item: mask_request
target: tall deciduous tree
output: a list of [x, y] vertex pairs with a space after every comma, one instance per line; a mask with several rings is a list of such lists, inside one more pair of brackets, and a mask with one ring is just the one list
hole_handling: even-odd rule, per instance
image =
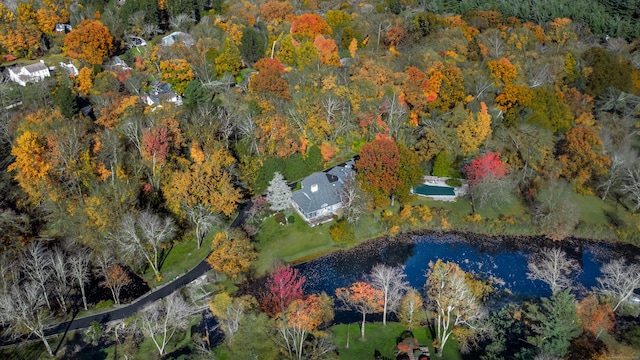
[[249, 311], [255, 307], [255, 298], [250, 296], [232, 297], [227, 292], [221, 292], [214, 296], [209, 303], [210, 310], [214, 315], [219, 323], [220, 323], [225, 334], [225, 341], [229, 343], [239, 329], [242, 321]]
[[592, 293], [591, 294], [576, 304], [576, 308], [578, 320], [584, 331], [593, 334], [597, 340], [603, 331], [610, 331], [614, 328], [615, 322], [615, 315], [610, 305], [606, 303], [600, 303], [596, 295]]
[[567, 254], [562, 250], [557, 248], [545, 248], [536, 256], [529, 259], [527, 277], [531, 280], [539, 280], [547, 283], [550, 287], [553, 293], [572, 287], [572, 280], [569, 276], [579, 271], [579, 264], [573, 259], [567, 258]]
[[565, 141], [561, 143], [559, 150], [560, 154], [558, 158], [562, 166], [561, 172], [564, 177], [576, 185], [577, 188], [583, 192], [591, 191], [589, 182], [594, 180], [595, 176], [600, 176], [606, 174], [611, 163], [610, 157], [604, 153], [601, 139], [591, 127], [577, 126], [569, 130], [565, 135]]
[[184, 59], [168, 59], [160, 62], [159, 66], [160, 68], [162, 80], [172, 85], [173, 90], [179, 95], [183, 95], [184, 92], [187, 86], [194, 78], [194, 73], [188, 61]]
[[74, 282], [76, 281], [81, 293], [84, 309], [87, 310], [87, 303], [85, 289], [86, 285], [90, 278], [90, 253], [86, 250], [81, 250], [71, 254], [68, 259], [70, 271], [70, 276]]
[[488, 112], [486, 104], [481, 101], [481, 109], [476, 118], [472, 115], [459, 126], [458, 125], [456, 136], [465, 154], [472, 154], [476, 152], [484, 141], [490, 137], [492, 132], [491, 123], [491, 116]]
[[206, 260], [215, 271], [226, 275], [234, 280], [239, 280], [250, 268], [252, 264], [257, 258], [256, 251], [244, 232], [237, 229], [216, 233], [213, 238], [212, 245], [212, 252]]
[[291, 206], [292, 196], [292, 192], [290, 188], [286, 182], [282, 174], [275, 172], [272, 180], [271, 180], [267, 189], [266, 199], [270, 205], [271, 209], [274, 211], [283, 211], [289, 209]]
[[141, 311], [138, 321], [140, 327], [146, 335], [150, 337], [157, 349], [161, 358], [165, 353], [166, 347], [177, 331], [186, 328], [188, 324], [187, 319], [192, 313], [189, 305], [178, 292], [174, 292], [166, 298], [156, 301]]
[[288, 266], [279, 268], [275, 273], [270, 276], [267, 282], [265, 290], [260, 299], [261, 305], [261, 309], [270, 316], [273, 317], [285, 310], [292, 301], [299, 299], [303, 297], [303, 287], [307, 278], [299, 274], [297, 269]]
[[85, 61], [90, 64], [95, 65], [102, 64], [105, 59], [114, 51], [113, 38], [108, 28], [103, 25], [99, 20], [95, 20], [85, 19], [77, 25], [75, 29], [65, 36], [64, 43], [67, 55], [75, 59], [80, 59]]
[[169, 217], [162, 218], [148, 210], [146, 210], [136, 215], [126, 215], [121, 221], [120, 227], [110, 236], [115, 240], [126, 256], [133, 260], [137, 260], [141, 257], [147, 262], [154, 272], [157, 279], [161, 280], [160, 267], [160, 263], [162, 251], [167, 242], [173, 239], [177, 230], [173, 220]]
[[285, 72], [283, 64], [277, 59], [264, 58], [257, 61], [254, 67], [259, 72], [251, 77], [249, 85], [251, 91], [260, 96], [266, 98], [273, 96], [287, 100], [291, 99], [288, 82], [281, 77]]
[[108, 287], [112, 294], [115, 304], [120, 304], [120, 293], [123, 287], [124, 287], [131, 283], [131, 279], [125, 270], [119, 265], [112, 265], [107, 268], [104, 274], [105, 275], [104, 286]]
[[382, 207], [386, 205], [394, 190], [400, 185], [400, 181], [398, 177], [398, 171], [401, 165], [400, 154], [397, 146], [393, 140], [387, 137], [380, 136], [372, 142], [365, 144], [362, 148], [360, 156], [355, 165], [358, 171], [356, 176], [360, 184], [361, 188], [372, 195], [374, 202], [377, 207]]
[[376, 264], [369, 274], [370, 283], [373, 287], [382, 292], [384, 296], [383, 313], [383, 325], [386, 325], [387, 313], [394, 312], [396, 311], [404, 294], [408, 288], [408, 283], [405, 279], [406, 275], [402, 267], [393, 267], [383, 264]]
[[340, 288], [336, 289], [336, 297], [343, 303], [346, 308], [357, 311], [362, 314], [361, 333], [361, 338], [365, 338], [365, 331], [366, 315], [376, 313], [383, 311], [384, 299], [384, 295], [381, 291], [376, 289], [371, 285], [365, 282], [355, 282], [348, 288]]
[[186, 210], [187, 215], [192, 225], [195, 226], [195, 232], [197, 243], [198, 249], [200, 248], [205, 237], [209, 231], [213, 226], [221, 223], [220, 217], [213, 213], [210, 208], [201, 204], [198, 204], [192, 207], [188, 207]]
[[399, 321], [409, 329], [413, 329], [419, 326], [421, 326], [426, 319], [426, 312], [422, 298], [417, 290], [410, 288], [401, 300], [398, 315]]
[[616, 301], [613, 311], [615, 311], [622, 305], [628, 302], [636, 288], [640, 287], [640, 266], [637, 264], [626, 264], [622, 259], [616, 259], [603, 265], [601, 269], [602, 276], [597, 278], [599, 288], [599, 292], [606, 296], [610, 297]]
[[324, 293], [321, 295], [312, 295], [292, 301], [277, 321], [277, 331], [283, 344], [287, 351], [291, 360], [301, 360], [305, 358], [305, 346], [309, 333], [314, 331], [323, 324], [327, 324], [332, 321], [334, 316], [333, 309], [333, 302], [331, 298]]
[[472, 185], [486, 178], [491, 178], [498, 179], [503, 177], [508, 173], [508, 169], [505, 163], [502, 162], [500, 158], [500, 153], [496, 152], [488, 152], [487, 154], [477, 157], [469, 163], [465, 169], [467, 174], [467, 178], [470, 180]]
[[444, 347], [456, 329], [465, 328], [473, 333], [481, 330], [481, 321], [487, 316], [485, 311], [468, 285], [465, 273], [456, 263], [439, 260], [435, 264], [431, 262], [427, 280], [425, 285], [431, 308], [433, 312], [434, 326], [436, 330], [436, 334], [434, 342], [437, 349], [437, 356], [442, 357]]
[[214, 61], [216, 69], [216, 72], [220, 78], [227, 72], [234, 76], [238, 76], [242, 63], [241, 55], [240, 51], [231, 38], [226, 38], [225, 41], [220, 49], [218, 56], [215, 57]]
[[52, 314], [46, 307], [46, 302], [39, 284], [33, 281], [26, 280], [19, 283], [14, 283], [7, 292], [0, 293], [0, 310], [9, 322], [10, 328], [14, 329], [16, 334], [25, 332], [37, 336], [45, 346], [49, 356], [53, 356], [53, 352], [45, 334], [45, 330], [47, 326]]
[[573, 198], [574, 194], [569, 184], [561, 181], [549, 181], [545, 185], [534, 197], [533, 216], [534, 223], [537, 224], [544, 235], [554, 240], [561, 240], [569, 236], [577, 224], [579, 219], [577, 206]]

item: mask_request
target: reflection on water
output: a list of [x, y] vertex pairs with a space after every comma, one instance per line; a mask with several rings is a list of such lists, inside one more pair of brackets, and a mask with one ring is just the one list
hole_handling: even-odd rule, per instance
[[[414, 238], [412, 242], [397, 242], [383, 239], [374, 241], [349, 251], [342, 251], [296, 266], [307, 279], [305, 289], [306, 293], [318, 293], [323, 291], [331, 295], [335, 293], [335, 288], [348, 286], [352, 283], [363, 279], [375, 264], [382, 263], [393, 266], [404, 265], [408, 282], [415, 288], [421, 290], [426, 280], [425, 276], [429, 263], [438, 259], [457, 262], [463, 270], [474, 273], [481, 277], [494, 280], [495, 288], [507, 290], [517, 296], [551, 296], [551, 291], [544, 282], [527, 280], [527, 258], [538, 250], [528, 249], [524, 245], [513, 246], [514, 242], [506, 240], [497, 242], [493, 239], [490, 245], [477, 241], [469, 241], [460, 235], [427, 235]], [[582, 273], [574, 274], [576, 281], [576, 290], [580, 293], [597, 285], [596, 279], [600, 274], [600, 266], [604, 260], [602, 254], [607, 254], [607, 244], [586, 244], [564, 250], [582, 266]]]

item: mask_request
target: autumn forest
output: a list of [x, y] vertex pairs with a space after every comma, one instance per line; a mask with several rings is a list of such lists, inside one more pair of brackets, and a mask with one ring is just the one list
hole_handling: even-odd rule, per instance
[[[60, 351], [47, 329], [81, 310], [115, 309], [176, 278], [205, 258], [212, 269], [203, 285], [165, 297], [114, 328], [96, 322], [82, 332], [82, 347], [106, 348], [102, 358], [142, 359], [145, 351], [177, 359], [179, 348], [190, 349], [185, 358], [245, 359], [374, 359], [363, 338], [385, 334], [399, 358], [419, 348], [410, 341], [426, 331], [432, 358], [535, 359], [598, 359], [639, 356], [640, 334], [633, 291], [640, 286], [640, 266], [629, 259], [603, 266], [601, 291], [577, 296], [563, 279], [578, 266], [558, 247], [530, 264], [530, 277], [550, 285], [552, 297], [498, 304], [490, 281], [463, 271], [456, 263], [439, 261], [424, 266], [428, 276], [424, 289], [408, 288], [401, 268], [377, 265], [359, 281], [332, 294], [304, 294], [305, 277], [289, 265], [378, 238], [397, 239], [414, 232], [437, 231], [540, 238], [554, 245], [585, 239], [634, 248], [640, 247], [640, 48], [639, 1], [599, 0], [578, 1], [428, 0], [138, 0], [35, 0], [0, 2], [0, 242], [0, 328], [3, 343], [18, 344], [20, 357], [80, 358], [71, 345]], [[291, 207], [291, 189], [299, 189], [303, 178], [354, 158], [357, 175], [346, 183], [341, 199], [344, 207], [331, 223], [311, 228]], [[468, 193], [452, 204], [419, 198], [412, 191], [426, 176], [445, 178], [450, 186], [468, 185]], [[203, 312], [215, 316], [221, 336], [217, 345], [189, 329]], [[358, 312], [362, 326], [349, 335], [333, 320], [336, 309]], [[383, 314], [384, 321], [365, 334], [366, 314]], [[336, 345], [340, 336], [351, 336], [355, 357]], [[555, 263], [556, 279], [542, 268]], [[265, 275], [256, 291], [246, 289]]]

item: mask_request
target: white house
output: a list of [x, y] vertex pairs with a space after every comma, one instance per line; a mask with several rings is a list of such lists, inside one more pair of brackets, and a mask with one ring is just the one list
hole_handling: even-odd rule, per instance
[[50, 77], [50, 73], [49, 68], [45, 65], [43, 60], [40, 60], [40, 62], [33, 64], [25, 66], [21, 66], [17, 65], [8, 69], [9, 79], [21, 85], [22, 86], [26, 86], [27, 83], [33, 83], [41, 81], [45, 78]]
[[64, 70], [68, 75], [73, 76], [78, 76], [79, 72], [78, 70], [73, 63], [69, 62], [69, 63], [60, 62], [59, 64], [60, 68]]
[[341, 199], [341, 192], [344, 185], [348, 178], [355, 175], [354, 165], [355, 161], [351, 160], [322, 172], [316, 172], [301, 181], [301, 189], [293, 192], [292, 203], [293, 207], [307, 223], [311, 226], [327, 222], [332, 220], [334, 214], [343, 207]]

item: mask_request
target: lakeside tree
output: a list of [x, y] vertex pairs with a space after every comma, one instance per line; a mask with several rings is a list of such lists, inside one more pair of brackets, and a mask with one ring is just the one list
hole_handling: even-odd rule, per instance
[[376, 289], [383, 293], [383, 325], [386, 326], [387, 314], [396, 312], [404, 295], [408, 288], [408, 283], [405, 279], [406, 275], [403, 267], [393, 267], [383, 264], [376, 264], [368, 275], [369, 283]]
[[580, 271], [579, 265], [575, 259], [568, 258], [566, 252], [557, 247], [555, 248], [544, 248], [537, 254], [529, 258], [528, 266], [527, 278], [531, 280], [539, 280], [544, 282], [550, 286], [552, 293], [572, 288], [573, 280], [570, 276]]
[[[281, 341], [281, 347], [285, 348], [291, 360], [300, 360], [305, 359], [305, 355], [311, 355], [308, 349], [310, 344], [309, 335], [317, 331], [320, 326], [330, 324], [334, 316], [332, 298], [324, 293], [320, 295], [314, 294], [294, 300], [288, 305], [284, 312], [280, 314], [276, 320], [277, 332]], [[316, 333], [316, 338], [323, 336]]]
[[564, 239], [568, 236], [578, 223], [578, 211], [577, 206], [573, 199], [574, 197], [571, 187], [568, 183], [556, 180], [551, 180], [534, 196], [533, 217], [534, 222], [546, 236], [557, 241]]
[[225, 342], [230, 342], [234, 336], [239, 330], [243, 320], [248, 313], [257, 306], [255, 298], [250, 296], [232, 297], [227, 292], [221, 292], [214, 296], [209, 303], [209, 308], [220, 324], [225, 335]]
[[602, 276], [597, 278], [598, 286], [598, 291], [602, 294], [613, 299], [615, 304], [613, 308], [614, 313], [622, 305], [628, 302], [636, 288], [640, 287], [640, 266], [636, 264], [626, 264], [624, 260], [619, 259], [615, 259], [601, 266]]
[[354, 310], [362, 314], [361, 331], [360, 333], [363, 340], [365, 337], [365, 331], [366, 315], [376, 313], [383, 311], [384, 299], [384, 294], [366, 282], [355, 282], [348, 288], [345, 287], [336, 289], [336, 296], [347, 309]]
[[465, 339], [470, 340], [482, 331], [482, 322], [487, 316], [486, 312], [475, 295], [470, 289], [465, 272], [454, 262], [444, 262], [438, 258], [437, 263], [430, 263], [430, 268], [425, 286], [430, 308], [433, 313], [433, 325], [436, 331], [434, 345], [437, 349], [436, 356], [441, 357], [445, 346], [453, 333], [458, 334], [458, 341], [464, 346], [464, 339], [459, 336], [465, 334]]
[[423, 324], [427, 320], [427, 315], [421, 295], [416, 289], [410, 288], [401, 300], [398, 312], [399, 321], [409, 329], [413, 329]]
[[260, 299], [260, 306], [262, 310], [270, 316], [273, 317], [283, 312], [292, 301], [303, 298], [303, 287], [307, 278], [299, 274], [298, 269], [287, 266], [278, 269], [268, 278], [265, 290], [263, 292]]

